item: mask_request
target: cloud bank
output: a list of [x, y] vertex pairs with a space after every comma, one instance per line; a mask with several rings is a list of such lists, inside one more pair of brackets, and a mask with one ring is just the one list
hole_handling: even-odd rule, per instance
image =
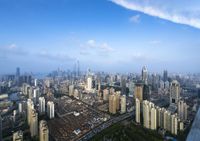
[[187, 25], [200, 29], [200, 2], [196, 0], [191, 1], [185, 0], [175, 0], [171, 1], [155, 0], [110, 0], [113, 2], [127, 9], [141, 12], [145, 14], [163, 19], [176, 23], [181, 24]]

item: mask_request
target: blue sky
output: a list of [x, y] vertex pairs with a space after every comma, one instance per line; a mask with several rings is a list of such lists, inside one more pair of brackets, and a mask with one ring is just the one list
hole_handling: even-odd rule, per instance
[[171, 72], [199, 72], [200, 70], [200, 14], [200, 3], [196, 0], [189, 1], [187, 0], [174, 0], [170, 1], [154, 0], [60, 0], [0, 0], [0, 73], [2, 74], [14, 72], [16, 67], [20, 66], [22, 70], [28, 72], [47, 72], [57, 68], [68, 69], [72, 69], [75, 62], [79, 60], [81, 65], [81, 69], [85, 71], [88, 67], [94, 70], [113, 72], [137, 72], [141, 70], [142, 66], [146, 65], [149, 71], [154, 72], [160, 72], [167, 68]]

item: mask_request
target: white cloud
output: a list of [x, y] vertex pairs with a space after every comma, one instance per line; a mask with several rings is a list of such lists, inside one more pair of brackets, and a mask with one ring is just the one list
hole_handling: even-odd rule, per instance
[[15, 49], [17, 47], [16, 44], [12, 43], [14, 44], [9, 45], [8, 48], [11, 49]]
[[129, 20], [134, 23], [139, 23], [140, 21], [140, 15], [138, 14], [136, 15], [135, 15], [131, 17], [130, 18]]
[[86, 47], [89, 47], [91, 49], [95, 49], [96, 51], [100, 51], [111, 52], [115, 50], [111, 47], [110, 46], [109, 44], [105, 42], [103, 43], [99, 43], [94, 40], [90, 39], [92, 40], [88, 40], [86, 43]]
[[193, 1], [195, 2], [183, 0], [164, 1], [162, 0], [150, 0], [152, 1], [146, 0], [110, 0], [113, 2], [121, 6], [130, 10], [138, 11], [149, 15], [170, 21], [176, 23], [188, 25], [196, 28], [200, 28], [200, 14], [198, 14], [200, 10], [197, 5], [198, 4], [200, 4], [198, 1]]
[[87, 45], [90, 47], [96, 47], [96, 42], [95, 41], [91, 39], [92, 40], [88, 40], [87, 43]]

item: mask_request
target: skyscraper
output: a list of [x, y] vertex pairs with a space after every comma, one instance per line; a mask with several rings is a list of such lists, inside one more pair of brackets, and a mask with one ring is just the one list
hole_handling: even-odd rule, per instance
[[150, 113], [151, 117], [151, 128], [152, 130], [156, 130], [157, 128], [157, 111], [155, 107], [152, 107], [151, 110], [151, 115]]
[[122, 95], [120, 99], [121, 110], [121, 114], [125, 113], [126, 111], [126, 96], [124, 95]]
[[53, 101], [48, 101], [47, 106], [47, 112], [48, 116], [50, 119], [54, 118], [55, 114], [54, 113], [54, 105]]
[[20, 129], [19, 131], [13, 133], [13, 141], [23, 141], [23, 133]]
[[87, 81], [87, 90], [90, 91], [92, 90], [92, 76], [88, 76]]
[[138, 83], [136, 84], [135, 85], [134, 93], [136, 99], [137, 97], [142, 103], [143, 99], [143, 85], [141, 83]]
[[28, 125], [30, 125], [31, 121], [31, 116], [33, 108], [34, 110], [34, 105], [32, 100], [30, 99], [28, 99], [27, 102], [27, 115]]
[[113, 114], [116, 114], [117, 110], [117, 107], [116, 102], [117, 104], [116, 100], [116, 96], [113, 94], [109, 96], [109, 112]]
[[178, 117], [183, 121], [187, 120], [188, 109], [188, 105], [186, 104], [187, 103], [182, 100], [181, 99], [178, 103]]
[[20, 75], [20, 68], [18, 66], [16, 69], [16, 77], [19, 77]]
[[142, 68], [142, 80], [145, 84], [149, 83], [147, 82], [148, 78], [148, 72], [145, 66]]
[[173, 104], [177, 105], [180, 98], [180, 85], [178, 81], [177, 80], [173, 80], [170, 85], [170, 105]]
[[164, 70], [163, 75], [163, 80], [164, 82], [168, 81], [168, 74], [167, 70]]
[[136, 110], [135, 115], [135, 119], [137, 123], [140, 123], [140, 102], [138, 98], [136, 98], [135, 101], [136, 106], [135, 107]]
[[0, 115], [0, 141], [2, 141], [2, 121], [1, 112]]
[[48, 128], [47, 123], [45, 120], [41, 120], [40, 122], [39, 129], [39, 135], [40, 141], [49, 141], [49, 132]]
[[39, 114], [41, 115], [45, 113], [45, 98], [43, 97], [39, 97]]
[[35, 109], [33, 109], [31, 114], [31, 118], [30, 127], [31, 137], [38, 136], [38, 114]]

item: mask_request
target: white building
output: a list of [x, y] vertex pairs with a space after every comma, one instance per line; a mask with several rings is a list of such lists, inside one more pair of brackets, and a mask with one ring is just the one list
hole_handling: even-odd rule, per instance
[[188, 110], [188, 105], [186, 104], [187, 103], [182, 100], [181, 99], [178, 103], [178, 117], [182, 120], [184, 121], [187, 120]]
[[45, 113], [45, 98], [43, 97], [39, 97], [39, 114], [41, 115]]
[[135, 115], [136, 117], [135, 118], [137, 123], [140, 123], [140, 102], [138, 98], [137, 97], [135, 101], [136, 105], [135, 109], [136, 109]]
[[87, 81], [87, 90], [90, 91], [92, 90], [92, 76], [88, 76]]
[[73, 96], [74, 92], [74, 85], [70, 85], [69, 88], [69, 96]]
[[53, 101], [48, 101], [47, 106], [47, 113], [49, 118], [51, 119], [55, 117], [54, 112], [54, 105]]
[[152, 130], [156, 130], [157, 128], [157, 112], [156, 108], [152, 107], [151, 110], [151, 128]]

